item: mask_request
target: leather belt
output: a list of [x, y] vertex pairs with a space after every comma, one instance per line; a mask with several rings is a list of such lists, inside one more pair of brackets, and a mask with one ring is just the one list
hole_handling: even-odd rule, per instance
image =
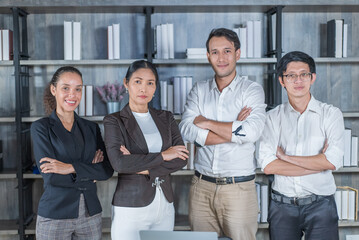
[[214, 183], [218, 185], [223, 185], [237, 183], [241, 182], [245, 182], [253, 180], [255, 177], [255, 175], [244, 176], [228, 177], [224, 177], [218, 178], [207, 176], [202, 174], [197, 171], [195, 171], [195, 175], [201, 179], [202, 179], [206, 181]]
[[316, 202], [326, 197], [327, 196], [315, 195], [314, 194], [309, 196], [300, 198], [296, 197], [287, 197], [277, 192], [272, 190], [271, 195], [271, 199], [275, 201], [287, 204], [297, 205], [298, 206], [312, 204], [310, 203]]

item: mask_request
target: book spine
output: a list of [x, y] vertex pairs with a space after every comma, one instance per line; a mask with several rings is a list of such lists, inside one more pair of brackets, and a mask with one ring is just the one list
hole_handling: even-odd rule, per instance
[[160, 81], [161, 95], [161, 109], [164, 110], [168, 110], [167, 101], [168, 96], [167, 91], [167, 81]]
[[72, 22], [64, 21], [64, 60], [71, 60], [73, 59], [72, 54]]
[[174, 24], [167, 24], [168, 36], [168, 41], [169, 55], [169, 59], [174, 59]]
[[174, 77], [173, 81], [174, 93], [174, 113], [177, 114], [181, 114], [181, 77]]
[[167, 86], [167, 110], [173, 113], [174, 111], [174, 86], [169, 84]]
[[113, 51], [114, 49], [113, 55], [114, 59], [120, 59], [120, 24], [113, 24]]
[[113, 60], [114, 58], [113, 54], [114, 50], [112, 49], [114, 49], [113, 42], [113, 26], [108, 26], [107, 31], [108, 47], [108, 58], [109, 60]]
[[73, 22], [73, 60], [81, 60], [81, 22]]
[[86, 92], [85, 96], [86, 102], [85, 106], [86, 108], [86, 113], [85, 111], [86, 116], [93, 116], [93, 86], [91, 85], [87, 85], [86, 88]]

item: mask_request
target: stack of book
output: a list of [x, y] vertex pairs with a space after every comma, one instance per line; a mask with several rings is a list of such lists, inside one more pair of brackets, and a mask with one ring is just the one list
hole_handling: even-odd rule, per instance
[[357, 220], [358, 200], [358, 190], [350, 187], [344, 186], [345, 187], [338, 186], [335, 195], [335, 199], [337, 207], [338, 215], [339, 219], [342, 220]]
[[81, 60], [81, 22], [76, 22], [64, 21], [64, 60]]
[[2, 29], [4, 30], [0, 30], [0, 61], [4, 61], [13, 60], [13, 33], [11, 30], [7, 29]]
[[112, 60], [113, 59], [120, 59], [120, 24], [114, 24], [110, 26], [108, 26], [108, 59]]
[[358, 137], [356, 136], [352, 136], [351, 131], [351, 129], [345, 129], [344, 136], [344, 147], [345, 147], [344, 151], [343, 166], [346, 167], [358, 167]]
[[154, 31], [154, 42], [155, 58], [158, 59], [174, 59], [174, 25], [172, 24], [166, 23], [168, 24], [162, 24], [155, 26]]
[[82, 98], [78, 107], [76, 110], [77, 114], [80, 116], [93, 116], [93, 86], [91, 85], [84, 85], [83, 87], [82, 94]]
[[205, 48], [187, 48], [186, 53], [187, 59], [207, 59], [207, 49]]
[[344, 24], [344, 20], [342, 19], [334, 19], [327, 22], [327, 53], [328, 57], [333, 57], [338, 58], [347, 57], [348, 29], [348, 24]]
[[193, 78], [190, 76], [176, 76], [172, 78], [173, 84], [168, 84], [167, 81], [161, 81], [161, 109], [170, 111], [175, 114], [182, 114], [184, 110], [184, 107], [186, 103], [187, 96], [192, 88], [193, 82]]
[[262, 24], [260, 20], [256, 20], [252, 21], [247, 21], [246, 24], [242, 24], [242, 26], [238, 28], [234, 28], [233, 31], [236, 32], [239, 38], [241, 45], [241, 58], [261, 58], [262, 56]]

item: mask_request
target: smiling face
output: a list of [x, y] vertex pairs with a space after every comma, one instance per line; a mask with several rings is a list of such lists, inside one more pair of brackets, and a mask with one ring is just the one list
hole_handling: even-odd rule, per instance
[[83, 84], [81, 76], [76, 73], [70, 72], [65, 72], [60, 75], [58, 80], [55, 86], [51, 84], [51, 94], [55, 97], [56, 101], [56, 111], [60, 113], [73, 112], [77, 107], [81, 101]]
[[216, 79], [232, 80], [235, 76], [236, 72], [236, 63], [240, 57], [240, 49], [235, 50], [234, 43], [228, 40], [224, 36], [220, 37], [212, 37], [209, 42], [208, 46], [209, 48], [207, 54], [208, 60], [212, 66], [212, 67], [216, 74]]
[[[286, 88], [288, 95], [288, 96], [290, 100], [296, 98], [306, 98], [310, 97], [310, 89], [311, 85], [315, 82], [316, 78], [316, 74], [312, 72], [312, 78], [308, 81], [304, 81], [299, 77], [293, 82], [288, 82], [285, 76], [281, 77], [279, 77], [279, 81], [282, 86]], [[301, 74], [306, 73], [310, 73], [310, 69], [308, 64], [303, 62], [293, 61], [295, 62], [290, 62], [287, 66], [287, 68], [283, 75], [294, 74], [299, 76]]]
[[139, 112], [148, 112], [148, 104], [152, 99], [156, 89], [156, 79], [154, 74], [151, 69], [147, 68], [141, 68], [132, 73], [132, 74], [127, 84], [124, 78], [124, 86], [128, 89], [129, 99], [129, 104], [132, 111]]

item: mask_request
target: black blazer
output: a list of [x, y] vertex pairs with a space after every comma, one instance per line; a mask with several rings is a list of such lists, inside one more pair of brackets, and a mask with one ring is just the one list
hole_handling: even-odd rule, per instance
[[[41, 164], [39, 162], [41, 158], [46, 157], [53, 158], [62, 162], [72, 164], [77, 174], [60, 175], [62, 174], [47, 174], [41, 173], [44, 181], [44, 192], [40, 200], [38, 210], [38, 214], [43, 217], [55, 219], [70, 219], [78, 217], [80, 193], [83, 193], [88, 212], [91, 216], [101, 212], [102, 210], [97, 194], [97, 190], [95, 180], [105, 180], [109, 178], [113, 175], [113, 170], [110, 165], [98, 125], [94, 123], [81, 118], [75, 113], [75, 119], [83, 135], [84, 143], [84, 148], [82, 152], [82, 157], [74, 160], [71, 148], [66, 147], [73, 142], [67, 137], [65, 129], [54, 110], [51, 115], [34, 122], [31, 127], [31, 134], [33, 142], [33, 150], [36, 163], [39, 169]], [[102, 163], [92, 164], [93, 157], [99, 148], [104, 152], [104, 160]]]
[[[154, 200], [156, 189], [152, 185], [156, 177], [164, 181], [161, 185], [164, 194], [169, 202], [173, 202], [173, 194], [170, 179], [170, 173], [177, 171], [187, 164], [187, 162], [178, 158], [168, 161], [163, 160], [161, 153], [149, 153], [144, 136], [128, 104], [120, 111], [104, 117], [105, 136], [105, 142], [108, 156], [114, 170], [119, 173], [117, 185], [112, 204], [116, 206], [129, 207], [141, 207], [149, 205]], [[159, 131], [162, 138], [162, 151], [167, 150], [169, 147], [177, 145], [184, 145], [177, 124], [171, 112], [158, 110], [150, 108], [149, 111]], [[131, 155], [123, 155], [119, 148], [122, 144], [130, 151]], [[140, 175], [135, 173], [149, 169], [149, 175]]]

